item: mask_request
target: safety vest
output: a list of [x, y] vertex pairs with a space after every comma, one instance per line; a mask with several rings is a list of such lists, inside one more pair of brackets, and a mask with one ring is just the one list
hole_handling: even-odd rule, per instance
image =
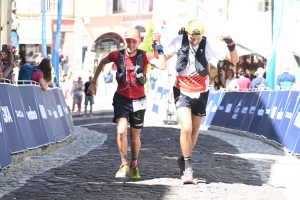
[[[146, 83], [146, 78], [144, 74], [143, 75], [144, 62], [142, 57], [143, 51], [141, 50], [137, 50], [136, 59], [135, 65], [134, 68], [128, 69], [126, 68], [124, 56], [125, 50], [123, 49], [119, 51], [118, 63], [117, 68], [116, 79], [118, 83], [136, 84], [143, 85]], [[127, 81], [127, 79], [124, 75], [125, 73], [127, 77], [128, 75], [127, 70], [134, 70], [136, 78], [136, 81], [130, 81], [132, 82]]]
[[[200, 75], [204, 76], [208, 75], [208, 63], [205, 56], [206, 37], [203, 36], [196, 53], [195, 60], [195, 66], [196, 70]], [[189, 55], [190, 45], [187, 34], [183, 34], [182, 44], [180, 49], [179, 52], [176, 64], [176, 68], [177, 72], [179, 72], [185, 69], [188, 63], [189, 59]]]

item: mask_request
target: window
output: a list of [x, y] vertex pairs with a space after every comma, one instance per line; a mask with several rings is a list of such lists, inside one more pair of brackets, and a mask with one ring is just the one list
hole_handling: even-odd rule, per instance
[[46, 11], [49, 12], [57, 12], [58, 8], [58, 0], [47, 0]]
[[126, 3], [126, 0], [113, 0], [113, 13], [122, 12], [126, 12], [126, 5], [127, 7]]

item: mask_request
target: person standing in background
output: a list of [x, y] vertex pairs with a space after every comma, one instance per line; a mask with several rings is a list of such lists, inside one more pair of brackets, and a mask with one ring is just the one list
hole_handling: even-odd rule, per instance
[[226, 73], [228, 78], [226, 80], [226, 90], [229, 91], [237, 91], [238, 85], [237, 78], [235, 78], [234, 73], [235, 72], [231, 69], [228, 69]]
[[84, 87], [83, 83], [82, 78], [83, 77], [79, 76], [77, 81], [74, 82], [73, 91], [73, 101], [74, 99], [73, 103], [72, 112], [74, 112], [75, 106], [76, 103], [78, 107], [78, 112], [80, 116], [81, 112], [81, 106], [83, 95]]
[[284, 70], [284, 72], [277, 77], [276, 90], [280, 90], [278, 89], [285, 90], [296, 89], [296, 80], [295, 76], [289, 73], [290, 69], [289, 67], [285, 67]]
[[245, 77], [245, 74], [243, 70], [242, 69], [239, 73], [239, 77], [240, 76], [237, 81], [238, 83], [238, 89], [236, 90], [241, 91], [248, 91], [250, 87], [251, 81], [249, 78]]
[[88, 93], [87, 91], [91, 83], [93, 77], [91, 76], [89, 76], [89, 80], [84, 84], [85, 102], [84, 101], [85, 108], [83, 118], [87, 117], [87, 107], [89, 103], [90, 105], [90, 117], [93, 117], [92, 112], [92, 106], [94, 103], [94, 96], [96, 93], [96, 91], [91, 93]]

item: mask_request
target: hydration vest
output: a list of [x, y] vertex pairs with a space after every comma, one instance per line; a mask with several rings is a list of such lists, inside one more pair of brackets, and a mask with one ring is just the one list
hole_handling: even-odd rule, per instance
[[[208, 75], [208, 63], [205, 56], [206, 37], [203, 36], [195, 56], [195, 66], [196, 70], [200, 75], [204, 76]], [[179, 52], [176, 64], [176, 68], [177, 72], [179, 72], [185, 69], [188, 63], [189, 59], [189, 55], [190, 45], [187, 34], [183, 34], [182, 44], [180, 50], [179, 48]]]
[[127, 81], [127, 77], [123, 76], [125, 75], [128, 76], [128, 75], [127, 71], [125, 74], [124, 72], [128, 70], [126, 67], [125, 63], [124, 54], [125, 50], [123, 49], [119, 51], [118, 63], [116, 75], [116, 81], [119, 83], [136, 84], [136, 83], [142, 86], [146, 83], [146, 78], [144, 74], [143, 73], [144, 64], [142, 56], [143, 51], [141, 50], [137, 50], [135, 65], [132, 69], [135, 73], [136, 81], [130, 82]]

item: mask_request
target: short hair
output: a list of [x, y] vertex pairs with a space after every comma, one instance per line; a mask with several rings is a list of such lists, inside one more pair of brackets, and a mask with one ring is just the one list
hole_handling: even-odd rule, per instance
[[239, 75], [244, 76], [245, 74], [243, 70], [242, 69], [239, 73]]

